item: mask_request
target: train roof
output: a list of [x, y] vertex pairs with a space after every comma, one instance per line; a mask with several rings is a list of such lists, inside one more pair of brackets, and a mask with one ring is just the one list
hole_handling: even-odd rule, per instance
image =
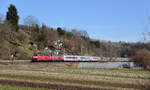
[[99, 57], [97, 56], [85, 56], [73, 55], [62, 55], [65, 57]]
[[44, 54], [38, 53], [34, 55], [46, 56], [61, 56], [63, 55], [51, 54]]

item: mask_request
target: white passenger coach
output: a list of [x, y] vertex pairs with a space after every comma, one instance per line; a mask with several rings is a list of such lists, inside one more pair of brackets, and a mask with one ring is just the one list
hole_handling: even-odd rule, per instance
[[64, 56], [64, 61], [99, 61], [100, 59], [100, 57], [94, 56], [84, 56], [70, 55], [64, 55], [63, 58]]

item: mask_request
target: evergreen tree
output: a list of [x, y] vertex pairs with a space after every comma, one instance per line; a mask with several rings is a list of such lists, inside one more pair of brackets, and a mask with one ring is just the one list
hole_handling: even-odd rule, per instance
[[39, 33], [40, 32], [40, 28], [38, 24], [36, 24], [35, 27], [35, 32]]
[[18, 24], [19, 18], [17, 10], [15, 6], [11, 4], [8, 9], [7, 16], [6, 15], [6, 19], [11, 25], [12, 23], [13, 28], [17, 31], [19, 28]]
[[60, 37], [61, 36], [65, 34], [65, 33], [64, 29], [63, 31], [59, 26], [57, 29], [57, 31]]

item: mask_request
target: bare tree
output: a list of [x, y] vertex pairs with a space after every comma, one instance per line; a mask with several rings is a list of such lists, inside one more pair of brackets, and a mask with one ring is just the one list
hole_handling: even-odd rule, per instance
[[4, 21], [4, 15], [2, 14], [0, 14], [0, 23], [1, 25]]
[[73, 31], [71, 31], [73, 35], [78, 36], [80, 36], [80, 32], [78, 30], [74, 29], [71, 30]]
[[16, 33], [11, 30], [11, 25], [8, 23], [6, 22], [2, 25], [0, 25], [0, 41], [6, 41], [4, 40], [11, 41], [12, 41], [16, 39]]
[[80, 32], [80, 36], [87, 38], [89, 38], [89, 36], [87, 32], [88, 31], [82, 30], [80, 31], [78, 32]]
[[33, 16], [27, 16], [26, 19], [25, 17], [23, 22], [25, 26], [26, 25], [30, 27], [33, 26], [37, 25], [39, 23], [37, 18]]
[[80, 30], [72, 29], [72, 31], [71, 31], [73, 35], [82, 37], [89, 38], [89, 37], [88, 33], [84, 30]]
[[24, 18], [24, 22], [23, 20], [24, 25], [28, 26], [28, 28], [30, 35], [32, 32], [32, 27], [36, 27], [38, 24], [38, 19], [36, 17], [32, 16], [26, 16], [28, 17]]

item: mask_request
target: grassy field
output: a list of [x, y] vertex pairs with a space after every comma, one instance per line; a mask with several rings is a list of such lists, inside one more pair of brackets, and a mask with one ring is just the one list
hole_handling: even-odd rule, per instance
[[13, 86], [4, 85], [6, 86], [4, 86], [0, 85], [0, 90], [50, 90], [48, 89], [41, 88], [37, 88], [25, 87]]
[[143, 90], [149, 88], [149, 84], [150, 80], [149, 81], [150, 72], [145, 70], [141, 70], [121, 69], [117, 69], [119, 70], [113, 69], [102, 69], [82, 68], [76, 68], [78, 63], [33, 63], [31, 64], [13, 64], [15, 65], [10, 64], [4, 65], [5, 64], [0, 65], [0, 72], [1, 70], [0, 77], [0, 88], [3, 90], [20, 90], [21, 87], [21, 90], [32, 90], [34, 89], [32, 88], [37, 88], [33, 90], [61, 89], [65, 89], [68, 90], [72, 89], [81, 90], [88, 90], [113, 89], [119, 89], [117, 90], [124, 89], [132, 90], [136, 89]]

